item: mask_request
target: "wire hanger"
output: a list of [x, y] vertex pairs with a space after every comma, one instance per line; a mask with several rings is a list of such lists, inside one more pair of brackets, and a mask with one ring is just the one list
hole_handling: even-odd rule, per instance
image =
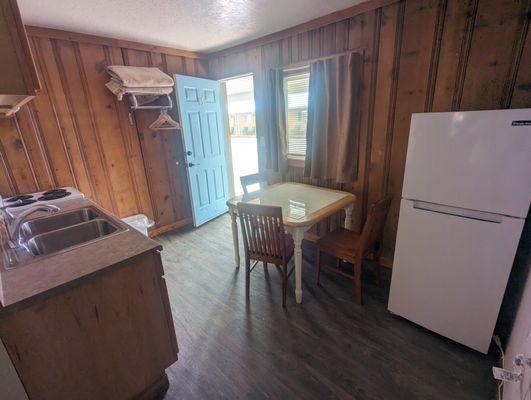
[[160, 112], [159, 117], [153, 122], [148, 126], [152, 130], [180, 130], [181, 126], [178, 122], [174, 121], [167, 113], [167, 109], [162, 109]]

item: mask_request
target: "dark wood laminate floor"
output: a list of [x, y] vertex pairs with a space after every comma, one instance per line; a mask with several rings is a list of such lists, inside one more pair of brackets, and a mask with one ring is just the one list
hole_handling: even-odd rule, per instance
[[495, 399], [495, 385], [491, 377], [490, 367], [496, 362], [496, 355], [485, 356], [432, 333], [388, 312], [386, 307], [390, 275], [386, 268], [382, 288], [373, 287], [369, 267], [364, 273], [365, 290], [363, 307], [354, 303], [352, 283], [341, 277], [324, 272], [321, 288], [315, 284], [313, 264], [303, 263], [303, 305], [296, 305], [294, 297], [294, 276], [290, 280], [287, 309], [280, 306], [280, 274], [270, 265], [268, 275], [258, 266], [251, 276], [251, 299], [247, 305], [244, 296], [244, 269], [234, 267], [229, 217], [225, 215], [197, 229], [167, 234], [157, 239], [164, 245], [163, 259], [171, 305], [180, 349], [179, 361], [168, 370], [170, 386], [166, 399], [461, 399]]

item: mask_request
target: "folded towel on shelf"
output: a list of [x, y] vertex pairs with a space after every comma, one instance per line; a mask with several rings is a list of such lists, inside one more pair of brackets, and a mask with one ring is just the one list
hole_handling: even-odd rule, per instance
[[115, 65], [107, 66], [107, 71], [112, 79], [116, 81], [123, 86], [131, 88], [138, 87], [173, 87], [174, 83], [172, 77], [166, 74], [157, 68], [151, 67], [138, 67]]
[[151, 98], [150, 101], [144, 101], [144, 103], [150, 102], [152, 100], [161, 95], [170, 94], [173, 90], [173, 86], [167, 87], [133, 87], [135, 88], [121, 86], [120, 84], [115, 81], [111, 79], [105, 86], [116, 96], [120, 102], [125, 94], [136, 94], [144, 96]]
[[169, 94], [173, 91], [174, 82], [172, 78], [157, 68], [151, 67], [136, 67], [116, 65], [107, 66], [107, 71], [112, 79], [106, 84], [107, 88], [121, 100], [125, 94], [153, 95], [157, 96]]

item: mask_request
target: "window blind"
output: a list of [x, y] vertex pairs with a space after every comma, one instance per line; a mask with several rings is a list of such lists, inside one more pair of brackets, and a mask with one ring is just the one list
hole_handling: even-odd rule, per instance
[[287, 150], [289, 155], [305, 156], [306, 152], [306, 135], [308, 104], [309, 78], [309, 71], [302, 73], [287, 75], [284, 79], [284, 86], [286, 101], [286, 120], [287, 142]]

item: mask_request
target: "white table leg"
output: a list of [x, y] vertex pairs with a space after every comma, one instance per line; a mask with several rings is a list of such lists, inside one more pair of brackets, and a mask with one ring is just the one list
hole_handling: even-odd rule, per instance
[[235, 261], [236, 267], [239, 268], [240, 264], [239, 246], [238, 239], [238, 232], [237, 219], [237, 215], [234, 209], [230, 207], [229, 208], [229, 212], [231, 219], [232, 235], [234, 251]]
[[304, 234], [310, 227], [287, 227], [288, 230], [292, 235], [294, 242], [294, 252], [295, 274], [295, 289], [296, 301], [298, 304], [302, 303], [302, 248], [301, 246]]
[[344, 223], [345, 229], [351, 230], [352, 224], [352, 213], [354, 206], [355, 205], [351, 204], [344, 209], [345, 211], [345, 219]]

